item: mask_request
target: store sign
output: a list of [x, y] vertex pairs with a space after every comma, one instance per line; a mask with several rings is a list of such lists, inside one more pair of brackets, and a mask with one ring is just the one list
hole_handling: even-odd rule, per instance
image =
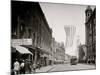
[[32, 39], [13, 39], [12, 38], [11, 43], [12, 46], [21, 45], [32, 45]]

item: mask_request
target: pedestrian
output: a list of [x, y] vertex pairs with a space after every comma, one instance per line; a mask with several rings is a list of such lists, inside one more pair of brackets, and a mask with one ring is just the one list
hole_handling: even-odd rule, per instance
[[39, 62], [38, 64], [38, 68], [40, 69], [41, 68], [41, 64]]
[[32, 61], [28, 60], [29, 68], [29, 73], [31, 73], [31, 67], [32, 69], [31, 65], [31, 62]]
[[36, 71], [36, 64], [34, 62], [32, 66], [33, 66], [33, 70], [35, 74]]
[[21, 74], [25, 74], [25, 61], [23, 60], [20, 66], [20, 72]]
[[20, 66], [20, 65], [17, 59], [16, 60], [14, 63], [14, 73], [15, 75], [19, 74]]
[[25, 67], [25, 73], [27, 74], [31, 73], [31, 64], [29, 60], [27, 59], [26, 58]]

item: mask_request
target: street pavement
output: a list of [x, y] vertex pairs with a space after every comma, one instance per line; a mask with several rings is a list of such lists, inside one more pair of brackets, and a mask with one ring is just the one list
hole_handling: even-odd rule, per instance
[[[57, 64], [59, 65], [55, 65], [43, 67], [39, 69], [36, 69], [36, 73], [47, 72], [51, 72], [64, 71], [69, 71], [80, 70], [84, 70], [95, 69], [97, 67], [95, 65], [81, 64], [74, 65], [66, 64]], [[34, 73], [33, 71], [32, 73]]]
[[58, 65], [54, 68], [49, 71], [49, 72], [60, 71], [68, 71], [81, 70], [86, 70], [93, 69], [97, 68], [93, 65], [82, 64], [72, 65], [68, 64], [64, 64], [62, 65]]
[[[35, 73], [48, 72], [48, 71], [53, 69], [53, 68], [57, 66], [58, 65], [52, 65], [48, 66], [42, 67], [40, 69], [36, 69], [36, 72]], [[34, 73], [34, 71], [31, 72]]]

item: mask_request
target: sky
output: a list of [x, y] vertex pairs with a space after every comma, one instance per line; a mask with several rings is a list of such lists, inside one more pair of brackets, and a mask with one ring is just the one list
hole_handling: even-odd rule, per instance
[[[56, 41], [59, 42], [63, 42], [65, 45], [66, 40], [66, 36], [67, 38], [65, 31], [64, 26], [68, 25], [72, 25], [76, 27], [76, 31], [74, 37], [73, 46], [68, 48], [68, 47], [66, 48], [65, 46], [66, 52], [66, 54], [72, 55], [76, 55], [77, 54], [76, 50], [77, 44], [77, 40], [78, 38], [78, 43], [85, 44], [85, 11], [87, 6], [85, 5], [77, 5], [65, 4], [49, 3], [40, 3], [40, 5], [43, 11], [48, 23], [50, 27], [51, 29], [52, 27], [53, 32], [52, 34]], [[93, 5], [92, 7], [94, 7]]]

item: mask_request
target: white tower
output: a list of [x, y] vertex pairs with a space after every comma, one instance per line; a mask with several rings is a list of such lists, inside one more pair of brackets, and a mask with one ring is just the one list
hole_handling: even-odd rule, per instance
[[76, 31], [76, 27], [72, 25], [68, 25], [64, 26], [64, 27], [66, 34], [66, 40], [65, 45], [66, 47], [70, 47], [73, 46], [73, 42], [75, 33]]

